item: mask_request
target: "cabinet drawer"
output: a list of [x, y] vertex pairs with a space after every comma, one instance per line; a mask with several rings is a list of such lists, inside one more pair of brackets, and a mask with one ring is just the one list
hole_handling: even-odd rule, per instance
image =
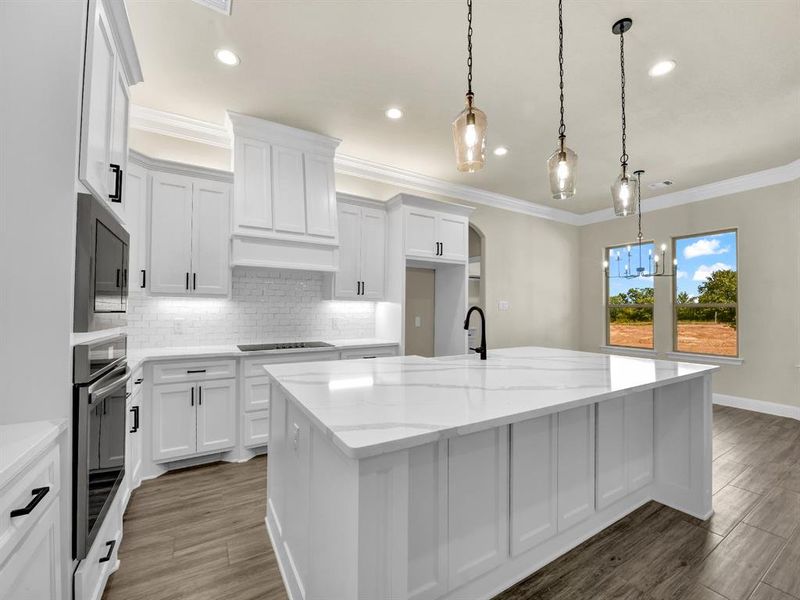
[[236, 359], [228, 359], [224, 360], [214, 360], [171, 363], [157, 363], [153, 365], [153, 384], [173, 383], [189, 381], [201, 381], [205, 379], [216, 379], [233, 378], [236, 374]]
[[[60, 483], [59, 448], [54, 446], [0, 492], [0, 563], [1, 565], [16, 545], [36, 523], [44, 513], [48, 506], [59, 493]], [[41, 498], [29, 514], [11, 517], [11, 512], [17, 509], [22, 509], [35, 502], [37, 497]], [[33, 493], [34, 490], [41, 490], [47, 488], [46, 492]]]
[[341, 353], [341, 360], [360, 359], [366, 359], [382, 357], [391, 357], [397, 355], [397, 346], [391, 346], [389, 347], [364, 348], [349, 350], [343, 350]]
[[270, 378], [266, 375], [259, 377], [250, 377], [245, 379], [244, 390], [244, 410], [250, 412], [250, 411], [265, 410], [269, 409], [269, 404], [271, 389]]
[[74, 574], [74, 598], [84, 600], [100, 600], [106, 582], [111, 573], [117, 569], [117, 555], [119, 543], [121, 539], [121, 520], [119, 512], [119, 495], [117, 495], [94, 542], [85, 559], [81, 561]]
[[268, 441], [269, 431], [269, 410], [254, 412], [244, 414], [243, 443], [244, 447], [253, 447], [265, 445]]
[[265, 375], [264, 366], [270, 364], [335, 360], [339, 359], [339, 353], [334, 350], [329, 351], [300, 352], [250, 358], [244, 360], [244, 373], [245, 377], [261, 376]]

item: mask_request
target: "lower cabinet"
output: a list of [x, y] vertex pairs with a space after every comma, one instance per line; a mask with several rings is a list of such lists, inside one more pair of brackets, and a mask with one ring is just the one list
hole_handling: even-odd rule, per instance
[[228, 379], [154, 385], [152, 389], [153, 431], [153, 460], [158, 461], [172, 460], [210, 452], [216, 452], [233, 448], [235, 444], [236, 387], [235, 379]]
[[118, 494], [85, 558], [81, 560], [74, 574], [74, 600], [100, 600], [109, 576], [118, 568], [118, 562], [117, 555], [122, 535], [122, 521], [120, 495]]
[[340, 357], [343, 360], [358, 359], [372, 359], [382, 357], [389, 357], [397, 355], [397, 346], [390, 346], [388, 347], [381, 347], [365, 348], [350, 350], [342, 350]]

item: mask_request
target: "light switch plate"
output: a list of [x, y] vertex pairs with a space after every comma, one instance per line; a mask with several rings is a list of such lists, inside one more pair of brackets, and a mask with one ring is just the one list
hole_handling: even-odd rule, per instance
[[416, 328], [422, 327], [421, 326], [421, 317], [419, 316], [415, 316], [414, 323]]

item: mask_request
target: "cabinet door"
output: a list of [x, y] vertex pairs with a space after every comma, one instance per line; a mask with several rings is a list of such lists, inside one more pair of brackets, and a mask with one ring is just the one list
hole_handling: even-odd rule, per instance
[[130, 490], [135, 489], [140, 484], [140, 479], [142, 456], [142, 425], [143, 421], [141, 411], [141, 391], [133, 394], [130, 405], [128, 408], [127, 423], [126, 476], [128, 479]]
[[153, 175], [152, 185], [150, 244], [150, 288], [152, 292], [176, 295], [184, 295], [189, 293], [189, 276], [191, 269], [192, 205], [192, 184], [189, 178], [168, 174], [158, 173]]
[[604, 401], [597, 404], [597, 434], [597, 459], [596, 463], [597, 471], [597, 507], [601, 510], [626, 495], [628, 491], [626, 449], [625, 404], [625, 398], [620, 397]]
[[341, 299], [356, 298], [358, 294], [359, 284], [361, 277], [361, 248], [362, 244], [361, 227], [361, 208], [345, 204], [341, 204], [338, 209], [339, 217], [339, 269], [335, 276], [335, 288], [334, 293], [336, 297]]
[[119, 215], [122, 220], [126, 219], [127, 206], [125, 188], [128, 153], [128, 139], [129, 93], [128, 84], [121, 66], [117, 66], [114, 78], [113, 107], [111, 125], [110, 158], [110, 164], [118, 168], [120, 173], [118, 179], [113, 171], [109, 172], [109, 191], [112, 209]]
[[172, 459], [193, 455], [196, 451], [196, 436], [195, 385], [191, 383], [178, 383], [152, 386], [152, 403], [153, 419], [152, 423], [153, 439], [153, 459], [158, 460]]
[[654, 409], [652, 389], [630, 395], [625, 397], [625, 421], [628, 473], [628, 491], [632, 492], [651, 482], [653, 478]]
[[370, 300], [382, 300], [385, 293], [385, 260], [386, 238], [386, 212], [377, 209], [363, 208], [361, 223], [361, 279], [363, 283], [363, 291], [362, 298]]
[[56, 499], [41, 517], [21, 545], [13, 551], [9, 560], [0, 569], [0, 598], [19, 600], [62, 600], [60, 524], [59, 512], [61, 503]]
[[235, 443], [235, 430], [236, 396], [235, 380], [227, 380], [207, 381], [197, 384], [197, 453], [227, 449], [233, 447]]
[[436, 214], [428, 211], [412, 208], [407, 208], [406, 218], [405, 249], [407, 256], [420, 257], [436, 257]]
[[595, 410], [594, 405], [579, 407], [558, 413], [557, 422], [558, 429], [557, 459], [558, 531], [563, 531], [595, 513]]
[[271, 148], [267, 143], [247, 138], [237, 138], [234, 150], [234, 157], [236, 176], [234, 180], [234, 222], [237, 229], [271, 230], [273, 225], [273, 207], [271, 167]]
[[130, 248], [129, 261], [130, 285], [132, 289], [142, 289], [146, 287], [148, 277], [147, 270], [148, 229], [147, 218], [147, 171], [137, 164], [131, 164], [126, 174], [125, 199], [126, 221], [130, 235]]
[[441, 244], [441, 257], [453, 260], [467, 260], [468, 250], [468, 221], [464, 217], [445, 215], [439, 215], [437, 218], [437, 239]]
[[230, 270], [229, 248], [230, 244], [229, 211], [229, 185], [222, 183], [195, 179], [193, 183], [192, 236], [192, 280], [191, 285], [193, 293], [209, 295], [227, 295], [229, 290]]
[[279, 146], [272, 146], [273, 193], [274, 213], [274, 229], [279, 232], [297, 233], [304, 234], [306, 230], [306, 220], [303, 167], [303, 155], [300, 151]]
[[81, 149], [79, 173], [80, 178], [97, 198], [108, 201], [109, 197], [109, 182], [111, 178], [109, 167], [115, 68], [115, 49], [113, 37], [107, 16], [101, 0], [91, 0], [89, 8], [89, 21], [85, 59], [83, 109], [81, 128]]
[[336, 239], [337, 232], [337, 214], [333, 157], [319, 155], [307, 153], [304, 157], [305, 175], [305, 194], [307, 226], [307, 233], [311, 235]]

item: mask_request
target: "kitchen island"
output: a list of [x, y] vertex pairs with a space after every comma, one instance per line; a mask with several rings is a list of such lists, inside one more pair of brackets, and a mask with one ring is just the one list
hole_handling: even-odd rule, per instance
[[342, 362], [267, 365], [271, 383], [267, 527], [291, 599], [489, 599], [652, 499], [704, 520], [711, 516], [711, 374], [718, 367], [535, 347], [493, 350], [485, 362], [473, 355], [438, 358], [402, 357]]

